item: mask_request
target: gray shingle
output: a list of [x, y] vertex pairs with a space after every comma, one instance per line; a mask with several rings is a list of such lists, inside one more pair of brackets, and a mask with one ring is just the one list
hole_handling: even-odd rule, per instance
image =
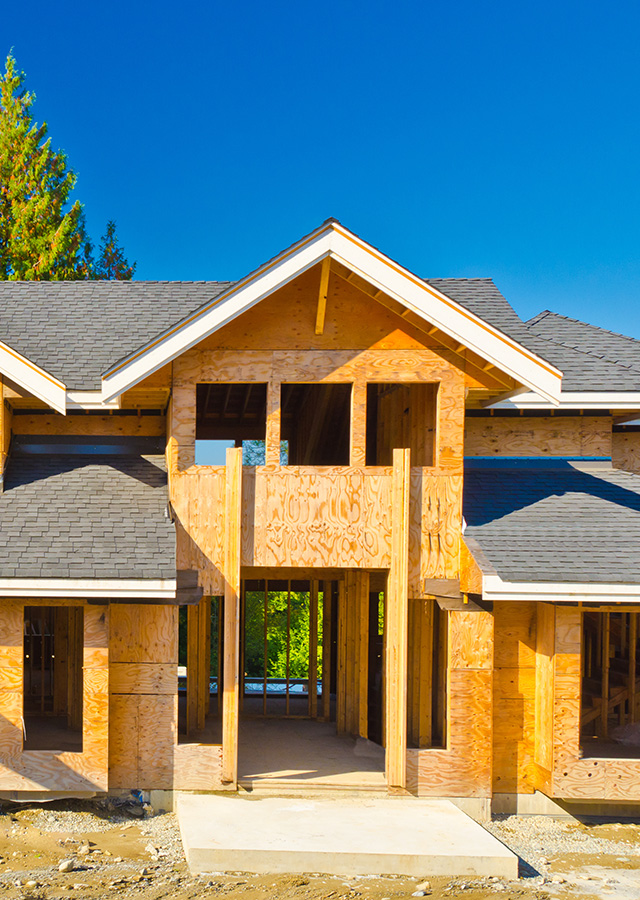
[[[490, 278], [480, 279], [428, 279], [429, 283], [446, 295], [556, 367], [563, 373], [562, 391], [640, 391], [640, 341], [615, 335], [593, 326], [585, 326], [590, 332], [589, 340], [563, 342], [562, 317], [547, 313], [540, 315], [550, 317], [545, 325], [542, 318], [538, 317], [526, 323], [522, 321]], [[626, 349], [624, 354], [620, 348], [616, 353], [593, 352], [593, 347], [600, 341], [599, 347], [607, 336], [620, 339]], [[631, 358], [639, 360], [634, 369], [629, 367]]]
[[4, 490], [0, 497], [0, 577], [87, 578], [176, 578], [174, 526], [165, 515], [167, 504], [167, 480], [163, 456], [32, 455], [15, 453], [11, 457]]
[[468, 537], [473, 537], [502, 580], [519, 582], [640, 583], [640, 476], [614, 469], [600, 463], [593, 464], [547, 459], [517, 460], [468, 460], [465, 465], [464, 508]]
[[205, 282], [88, 281], [84, 282], [0, 282], [0, 340], [65, 383], [69, 390], [100, 390], [102, 373], [119, 360], [129, 355], [168, 328], [208, 302], [229, 286], [229, 282]]

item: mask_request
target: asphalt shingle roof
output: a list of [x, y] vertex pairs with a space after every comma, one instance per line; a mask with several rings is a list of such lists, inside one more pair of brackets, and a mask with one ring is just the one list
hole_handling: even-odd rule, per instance
[[[228, 282], [87, 281], [83, 282], [0, 282], [0, 340], [62, 381], [71, 390], [100, 390], [103, 372], [209, 302], [234, 283]], [[640, 390], [640, 342], [546, 312], [527, 323], [523, 322], [490, 278], [425, 279], [447, 296], [555, 366], [563, 372], [563, 390]]]
[[[590, 331], [587, 339], [565, 340], [562, 325], [563, 317], [544, 312], [541, 316], [552, 316], [545, 325], [542, 317], [536, 317], [528, 322], [523, 322], [491, 279], [426, 279], [437, 289], [542, 358], [551, 363], [563, 373], [562, 391], [640, 391], [640, 341], [607, 332], [595, 326], [583, 326]], [[616, 354], [610, 349], [615, 337], [619, 341]], [[635, 369], [630, 367], [632, 359], [637, 360]]]
[[503, 460], [468, 460], [465, 467], [464, 514], [467, 525], [466, 535], [474, 539], [498, 574], [505, 581], [519, 582], [640, 583], [640, 476], [611, 468], [606, 463], [572, 462], [548, 459]]
[[16, 452], [11, 455], [4, 491], [0, 496], [0, 578], [174, 579], [176, 575], [175, 537], [174, 526], [165, 514], [167, 503], [166, 473], [163, 456], [117, 456], [24, 454]]
[[230, 284], [226, 282], [87, 281], [83, 282], [0, 282], [0, 340], [63, 382], [69, 390], [100, 390], [102, 373], [122, 358], [126, 357], [171, 326], [221, 293]]
[[526, 326], [538, 335], [566, 347], [571, 348], [633, 371], [635, 375], [640, 375], [640, 341], [628, 336], [612, 332], [602, 328], [546, 310], [526, 322]]

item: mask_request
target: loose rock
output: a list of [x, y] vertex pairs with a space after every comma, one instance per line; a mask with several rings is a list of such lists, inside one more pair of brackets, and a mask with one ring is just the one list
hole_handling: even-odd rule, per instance
[[74, 860], [68, 859], [61, 862], [58, 867], [58, 871], [62, 873], [68, 873], [73, 871], [75, 867]]

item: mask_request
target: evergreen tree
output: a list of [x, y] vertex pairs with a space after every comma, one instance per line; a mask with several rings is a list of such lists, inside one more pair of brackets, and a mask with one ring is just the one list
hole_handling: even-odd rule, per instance
[[46, 123], [39, 125], [33, 121], [31, 110], [36, 95], [23, 89], [25, 75], [17, 70], [14, 57], [8, 54], [4, 77], [0, 76], [0, 280], [55, 280], [88, 278], [91, 273], [91, 245], [86, 234], [82, 206], [77, 200], [67, 211], [69, 196], [76, 183], [76, 174], [68, 168], [66, 154], [52, 150]]
[[106, 231], [101, 242], [98, 260], [94, 272], [94, 277], [99, 279], [116, 280], [131, 280], [135, 271], [137, 263], [130, 265], [118, 241], [115, 222], [111, 219], [107, 224]]

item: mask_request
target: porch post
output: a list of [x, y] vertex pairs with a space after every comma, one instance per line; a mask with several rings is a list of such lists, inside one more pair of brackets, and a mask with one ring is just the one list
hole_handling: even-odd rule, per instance
[[225, 579], [224, 620], [224, 664], [222, 730], [222, 781], [235, 787], [237, 783], [239, 688], [239, 647], [241, 552], [242, 459], [242, 448], [228, 448], [226, 454], [225, 529], [224, 550]]
[[410, 475], [410, 449], [393, 449], [392, 511], [392, 550], [387, 589], [386, 620], [386, 772], [388, 788], [406, 788], [407, 712], [408, 591], [409, 511]]

